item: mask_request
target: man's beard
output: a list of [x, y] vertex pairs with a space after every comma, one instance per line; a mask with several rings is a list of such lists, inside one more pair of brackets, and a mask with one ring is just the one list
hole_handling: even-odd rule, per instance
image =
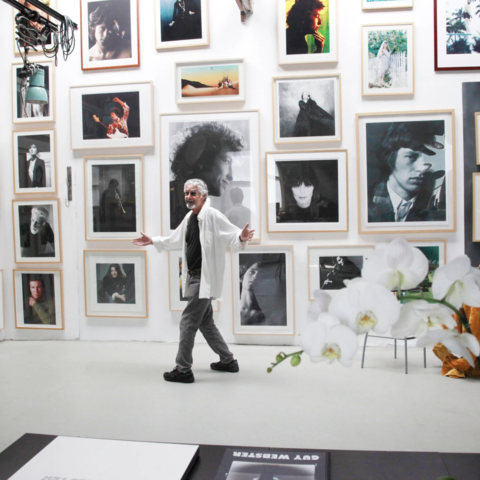
[[196, 206], [197, 205], [193, 202], [186, 202], [186, 206], [189, 210], [193, 210]]

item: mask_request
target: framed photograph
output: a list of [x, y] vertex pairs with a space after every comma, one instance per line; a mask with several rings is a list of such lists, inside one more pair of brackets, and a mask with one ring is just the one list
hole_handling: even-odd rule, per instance
[[61, 248], [60, 206], [58, 199], [42, 199], [32, 200], [12, 200], [14, 235], [15, 259], [15, 263], [62, 263]]
[[374, 245], [354, 246], [308, 246], [309, 286], [309, 300], [314, 300], [314, 290], [322, 290], [327, 291], [330, 295], [334, 295], [337, 291], [345, 287], [344, 281], [353, 279], [360, 276], [364, 261], [375, 249]]
[[274, 335], [295, 335], [294, 318], [293, 246], [281, 246], [249, 246], [243, 251], [232, 251], [233, 324], [234, 335], [251, 334]]
[[93, 70], [140, 66], [139, 26], [138, 13], [138, 0], [81, 0], [80, 4], [81, 12], [81, 48], [82, 70]]
[[86, 240], [130, 240], [140, 236], [140, 232], [144, 230], [144, 201], [143, 178], [143, 155], [133, 155], [129, 156], [110, 156], [84, 157], [85, 199], [85, 228]]
[[429, 111], [357, 114], [357, 161], [359, 234], [382, 233], [456, 232], [455, 133], [454, 110], [439, 111]]
[[338, 63], [337, 14], [337, 0], [321, 0], [322, 7], [311, 11], [311, 0], [276, 0], [277, 4], [278, 60], [279, 65], [292, 64]]
[[333, 142], [342, 141], [341, 105], [341, 93], [340, 74], [332, 75], [319, 75], [288, 77], [273, 77], [274, 128], [274, 144], [288, 143]]
[[[170, 311], [183, 311], [188, 303], [188, 298], [183, 296], [182, 291], [182, 250], [172, 250], [168, 252], [169, 270], [169, 307]], [[212, 300], [212, 305], [213, 311], [218, 312], [220, 303], [216, 300]]]
[[474, 172], [472, 175], [473, 202], [473, 210], [472, 208], [473, 216], [472, 223], [473, 227], [472, 229], [473, 235], [472, 242], [480, 242], [480, 172]]
[[62, 271], [58, 270], [40, 269], [35, 270], [19, 269], [13, 269], [13, 275], [16, 327], [18, 329], [33, 329], [64, 330], [64, 324], [62, 278]]
[[414, 35], [413, 22], [403, 24], [373, 25], [362, 25], [362, 96], [393, 95], [414, 95]]
[[362, 0], [362, 10], [377, 10], [394, 9], [409, 8], [413, 8], [413, 0]]
[[154, 0], [155, 8], [155, 24], [156, 46], [156, 50], [180, 48], [188, 48], [209, 45], [208, 20], [208, 4], [207, 0]]
[[26, 103], [27, 92], [30, 85], [30, 79], [22, 76], [23, 63], [12, 63], [12, 122], [16, 124], [46, 123], [55, 121], [55, 93], [54, 70], [54, 62], [45, 60], [41, 62], [35, 62], [39, 69], [44, 72], [44, 87], [48, 97], [48, 103], [42, 105], [38, 104]]
[[5, 325], [4, 320], [4, 310], [3, 289], [3, 270], [0, 270], [0, 330], [2, 330], [3, 329]]
[[71, 139], [71, 149], [82, 149], [126, 147], [142, 147], [153, 146], [154, 142], [153, 129], [153, 89], [152, 82], [142, 82], [111, 85], [103, 85], [70, 87]]
[[100, 250], [85, 250], [84, 255], [85, 307], [86, 317], [113, 317], [148, 318], [148, 313], [147, 272], [146, 251], [138, 250], [116, 250], [112, 251]]
[[55, 129], [40, 129], [31, 131], [12, 131], [13, 145], [12, 144], [13, 157], [14, 185], [14, 193], [18, 195], [31, 194], [56, 193], [57, 189], [57, 172]]
[[[27, 0], [17, 0], [20, 4], [24, 5], [30, 9], [35, 11], [39, 11], [40, 15], [46, 18], [52, 22], [58, 24], [58, 21], [41, 10], [34, 6]], [[16, 41], [16, 27], [15, 16], [20, 12], [16, 9], [12, 9], [13, 21], [13, 33], [14, 55], [21, 55]], [[55, 10], [57, 10], [57, 0], [38, 0]], [[36, 50], [30, 49], [27, 55], [44, 55], [42, 47], [36, 47]], [[29, 27], [34, 28], [40, 30], [44, 27], [41, 24], [31, 21]], [[53, 47], [53, 40], [51, 36], [46, 44], [46, 48], [49, 49]]]
[[175, 62], [175, 78], [176, 100], [176, 104], [191, 103], [208, 103], [242, 101], [246, 101], [245, 66], [244, 59], [235, 59], [231, 60], [215, 60], [192, 62]]
[[480, 69], [480, 29], [480, 15], [477, 2], [470, 0], [434, 0], [434, 47], [435, 71], [462, 70], [476, 70]]
[[418, 286], [416, 290], [420, 290], [422, 292], [427, 292], [432, 286], [433, 275], [435, 270], [446, 263], [446, 240], [406, 240], [409, 242], [415, 247], [421, 250], [428, 259], [429, 267], [428, 273], [423, 282]]
[[347, 150], [326, 150], [322, 151], [282, 152], [266, 152], [267, 201], [267, 232], [272, 233], [301, 232], [333, 232], [348, 231], [348, 219]]
[[260, 240], [260, 187], [259, 183], [260, 168], [259, 153], [260, 149], [259, 130], [259, 111], [232, 112], [213, 113], [169, 114], [160, 116], [161, 133], [162, 183], [163, 200], [162, 205], [162, 235], [169, 235], [181, 222], [188, 212], [184, 198], [183, 188], [186, 180], [193, 178], [199, 178], [205, 181], [209, 189], [208, 205], [218, 209], [237, 227], [243, 228], [247, 222], [255, 232], [254, 242]]
[[476, 158], [476, 164], [480, 166], [480, 120], [479, 115], [480, 117], [480, 112], [475, 112], [475, 138]]

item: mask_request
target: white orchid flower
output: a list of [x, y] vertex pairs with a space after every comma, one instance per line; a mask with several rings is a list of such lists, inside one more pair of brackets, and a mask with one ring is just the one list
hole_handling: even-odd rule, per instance
[[440, 330], [438, 331], [430, 331], [424, 336], [417, 340], [417, 346], [422, 347], [432, 346], [438, 343], [442, 343], [449, 351], [458, 357], [466, 359], [471, 366], [475, 368], [475, 364], [470, 352], [476, 357], [480, 355], [480, 345], [477, 339], [474, 335], [467, 333], [458, 334], [458, 331], [444, 330]]
[[452, 315], [452, 310], [445, 306], [440, 304], [431, 304], [424, 300], [415, 300], [401, 306], [400, 315], [398, 321], [392, 326], [391, 330], [392, 336], [400, 338], [413, 336], [416, 337], [422, 337], [430, 330], [443, 330], [442, 324], [451, 329], [455, 328], [457, 324]]
[[324, 291], [318, 289], [314, 291], [314, 297], [316, 302], [319, 306], [321, 312], [327, 312], [332, 299], [331, 295]]
[[408, 242], [401, 238], [395, 238], [387, 247], [373, 251], [365, 261], [362, 271], [362, 278], [368, 281], [382, 285], [390, 290], [399, 289], [408, 290], [416, 287], [424, 280], [428, 272], [429, 265], [426, 256], [417, 248], [412, 247]]
[[458, 257], [436, 270], [433, 278], [432, 291], [434, 298], [439, 300], [444, 299], [456, 308], [460, 308], [464, 304], [473, 307], [480, 307], [480, 270], [476, 268], [472, 268], [468, 256], [464, 255]]
[[347, 287], [338, 291], [330, 304], [329, 312], [338, 318], [342, 324], [346, 326], [357, 334], [367, 333], [371, 330], [380, 334], [386, 333], [391, 326], [398, 320], [400, 312], [400, 304], [392, 292], [380, 285], [368, 282], [359, 277], [349, 281], [345, 281]]
[[336, 360], [345, 367], [349, 367], [353, 364], [353, 359], [358, 349], [358, 340], [356, 335], [348, 328], [340, 324], [340, 321], [332, 315], [324, 312], [320, 314], [317, 320], [308, 322], [301, 336], [301, 344], [304, 351], [309, 355], [312, 362], [316, 363], [322, 361], [327, 361], [331, 364]]

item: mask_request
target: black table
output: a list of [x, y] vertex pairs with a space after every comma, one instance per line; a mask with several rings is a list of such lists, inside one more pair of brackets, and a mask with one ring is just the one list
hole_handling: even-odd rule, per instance
[[[434, 480], [442, 476], [451, 476], [459, 480], [480, 480], [480, 454], [470, 454], [419, 452], [391, 452], [369, 451], [330, 450], [331, 458], [331, 480]], [[7, 480], [38, 453], [57, 437], [52, 435], [25, 434], [17, 441], [0, 453], [0, 480]], [[213, 480], [227, 446], [200, 445], [199, 456], [187, 480]], [[304, 449], [294, 449], [307, 453], [313, 451]], [[237, 447], [245, 450], [250, 447]]]

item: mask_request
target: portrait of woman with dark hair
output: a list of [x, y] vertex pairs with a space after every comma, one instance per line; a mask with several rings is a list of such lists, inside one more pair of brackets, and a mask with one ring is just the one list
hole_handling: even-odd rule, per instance
[[294, 137], [327, 136], [335, 135], [335, 124], [334, 117], [322, 108], [313, 100], [308, 91], [303, 91], [301, 100], [299, 102], [299, 107], [300, 109], [294, 127]]
[[262, 255], [253, 255], [251, 254], [241, 259], [243, 260], [240, 266], [240, 315], [241, 325], [266, 325], [266, 318], [256, 298], [253, 288], [258, 274], [258, 270], [262, 263], [261, 260]]
[[108, 270], [101, 281], [97, 293], [97, 303], [125, 303], [126, 299], [126, 278], [127, 276], [122, 268], [119, 264], [110, 264]]
[[[318, 162], [310, 161], [300, 162], [277, 162], [281, 191], [281, 198], [277, 205], [277, 223], [339, 222], [338, 202], [333, 201], [326, 196], [326, 186], [328, 179], [321, 181], [321, 170]], [[338, 179], [337, 181], [337, 199], [338, 197]], [[331, 184], [329, 188], [331, 192]]]
[[286, 23], [288, 27], [286, 31], [286, 51], [287, 55], [293, 55], [315, 53], [322, 53], [325, 41], [325, 37], [318, 31], [322, 23], [321, 14], [326, 5], [319, 0], [296, 0], [287, 15]]

